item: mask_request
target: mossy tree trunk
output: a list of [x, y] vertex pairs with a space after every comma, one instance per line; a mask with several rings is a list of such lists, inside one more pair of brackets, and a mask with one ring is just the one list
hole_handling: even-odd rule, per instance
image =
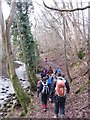
[[29, 66], [28, 66], [26, 58], [27, 58], [26, 55], [25, 49], [23, 43], [23, 37], [21, 35], [20, 25], [18, 24], [20, 24], [18, 20], [17, 21], [17, 16], [16, 18], [17, 26], [19, 38], [20, 38], [20, 43], [23, 54], [23, 59], [25, 63], [26, 71], [27, 77], [30, 84], [30, 90], [33, 91], [35, 89], [36, 85], [34, 81], [34, 77], [33, 79], [32, 74]]
[[11, 9], [10, 14], [8, 18], [5, 22], [5, 25], [4, 22], [3, 15], [2, 11], [1, 2], [0, 0], [0, 20], [2, 32], [2, 38], [4, 45], [5, 48], [7, 52], [7, 57], [9, 68], [8, 66], [9, 70], [9, 72], [11, 83], [12, 81], [13, 87], [14, 89], [18, 99], [25, 113], [27, 112], [27, 108], [30, 102], [30, 98], [27, 93], [26, 93], [21, 85], [19, 80], [16, 74], [15, 69], [14, 63], [14, 59], [11, 47], [10, 36], [10, 28], [14, 17], [15, 11], [16, 2], [17, 1], [13, 0], [11, 2]]
[[36, 45], [35, 39], [34, 41], [33, 36], [31, 32], [31, 23], [29, 21], [29, 16], [30, 12], [28, 15], [29, 9], [30, 6], [30, 10], [33, 5], [31, 4], [29, 4], [29, 2], [31, 3], [31, 0], [28, 2], [27, 1], [22, 3], [23, 2], [18, 2], [17, 5], [17, 15], [19, 19], [18, 19], [17, 23], [17, 27], [20, 40], [21, 47], [22, 47], [23, 54], [22, 56], [24, 60], [26, 67], [26, 71], [28, 79], [28, 80], [30, 83], [30, 90], [32, 91], [36, 89], [36, 81], [37, 79], [35, 75], [34, 69], [36, 65], [36, 60], [35, 62], [36, 58], [35, 53], [36, 52], [36, 48], [35, 43]]

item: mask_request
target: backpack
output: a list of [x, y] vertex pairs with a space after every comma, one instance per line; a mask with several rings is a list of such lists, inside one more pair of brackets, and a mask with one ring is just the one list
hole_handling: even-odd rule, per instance
[[48, 74], [50, 74], [54, 73], [53, 72], [52, 68], [51, 70], [50, 68], [48, 72], [50, 73]]
[[40, 79], [37, 83], [37, 88], [40, 88], [40, 83], [41, 83]]
[[44, 77], [46, 76], [46, 70], [44, 70], [41, 72], [41, 76]]
[[53, 78], [51, 76], [48, 80], [48, 84], [52, 84], [52, 82]]
[[49, 88], [47, 83], [43, 83], [42, 81], [43, 87], [42, 92], [40, 93], [48, 95], [49, 93]]
[[56, 94], [60, 96], [61, 97], [65, 96], [66, 95], [66, 91], [65, 80], [61, 79], [63, 80], [58, 79], [60, 80], [57, 80], [56, 85], [56, 89], [55, 87]]

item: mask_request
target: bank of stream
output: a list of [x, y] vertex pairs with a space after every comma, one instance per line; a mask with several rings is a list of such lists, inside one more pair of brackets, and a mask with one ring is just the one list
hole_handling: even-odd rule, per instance
[[[6, 116], [7, 114], [7, 112], [11, 111], [15, 106], [17, 103], [17, 98], [11, 82], [10, 79], [9, 79], [4, 76], [0, 76], [0, 119]], [[20, 81], [20, 82], [24, 89], [28, 91], [29, 93], [29, 88], [30, 86], [26, 76], [25, 69], [25, 64], [19, 61], [14, 61], [19, 64], [19, 67], [15, 69], [16, 71], [16, 73]]]

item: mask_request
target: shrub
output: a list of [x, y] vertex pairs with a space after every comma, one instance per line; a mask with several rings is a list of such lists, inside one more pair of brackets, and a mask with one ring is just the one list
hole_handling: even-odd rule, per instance
[[82, 60], [84, 58], [85, 54], [83, 50], [80, 50], [77, 54], [78, 58]]

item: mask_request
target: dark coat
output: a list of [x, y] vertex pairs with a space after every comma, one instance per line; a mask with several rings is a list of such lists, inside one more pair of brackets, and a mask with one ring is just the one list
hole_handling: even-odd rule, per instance
[[[40, 86], [39, 92], [41, 93], [41, 100], [43, 104], [47, 104], [48, 96], [49, 95], [43, 94], [42, 95], [43, 85], [41, 81]], [[43, 82], [46, 84], [46, 81]], [[49, 88], [49, 85], [48, 86]]]

